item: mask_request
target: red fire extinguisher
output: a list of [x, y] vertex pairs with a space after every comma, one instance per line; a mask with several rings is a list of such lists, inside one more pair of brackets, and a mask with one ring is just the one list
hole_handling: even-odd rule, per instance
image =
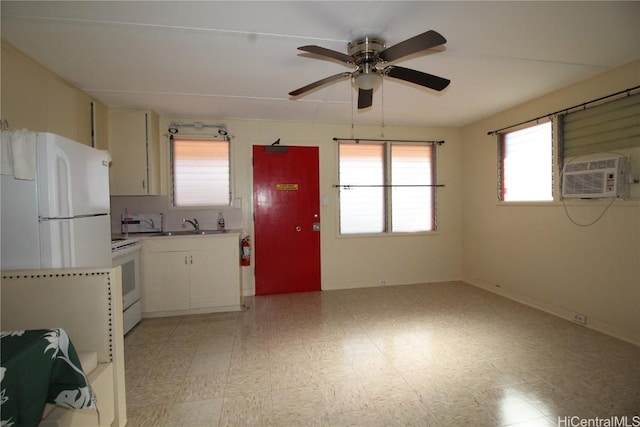
[[250, 239], [248, 235], [242, 239], [241, 244], [241, 265], [244, 266], [250, 266], [251, 252]]

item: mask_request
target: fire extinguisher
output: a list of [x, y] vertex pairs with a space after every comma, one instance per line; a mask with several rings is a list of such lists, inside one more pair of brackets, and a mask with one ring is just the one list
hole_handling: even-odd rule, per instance
[[251, 252], [250, 239], [248, 235], [242, 239], [241, 244], [241, 265], [244, 266], [250, 266]]

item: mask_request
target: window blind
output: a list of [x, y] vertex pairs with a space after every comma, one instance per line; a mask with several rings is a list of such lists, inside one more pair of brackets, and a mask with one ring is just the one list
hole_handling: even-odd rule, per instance
[[340, 190], [340, 231], [344, 234], [371, 233], [379, 233], [384, 231], [385, 227], [385, 191], [382, 186], [385, 180], [384, 160], [385, 154], [383, 144], [339, 144], [339, 181], [355, 185], [381, 185], [377, 187], [358, 187]]
[[227, 206], [230, 201], [230, 177], [229, 144], [226, 140], [220, 141], [212, 140], [171, 138], [172, 160], [173, 205], [178, 207], [195, 206]]
[[[391, 184], [400, 186], [392, 188], [392, 231], [397, 232], [409, 232], [431, 230], [435, 229], [433, 205], [435, 195], [435, 187], [430, 186], [434, 181], [434, 171], [432, 167], [433, 145], [402, 145], [396, 144], [391, 146]], [[407, 187], [399, 187], [403, 185]]]
[[568, 113], [560, 116], [560, 136], [564, 157], [573, 157], [589, 153], [611, 151], [640, 146], [640, 93], [614, 100], [600, 105], [577, 111]]
[[553, 160], [552, 137], [552, 121], [543, 123], [499, 135], [498, 145], [499, 161], [499, 172], [498, 195], [500, 201], [512, 202], [517, 201], [553, 201]]

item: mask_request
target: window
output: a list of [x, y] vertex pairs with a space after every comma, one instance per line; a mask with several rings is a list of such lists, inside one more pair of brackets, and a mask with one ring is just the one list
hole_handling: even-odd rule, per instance
[[435, 191], [433, 186], [435, 174], [435, 151], [432, 145], [399, 143], [349, 143], [339, 142], [340, 217], [340, 234], [434, 231], [435, 227]]
[[553, 160], [552, 137], [552, 125], [551, 121], [518, 130], [504, 133], [499, 135], [500, 170], [499, 197], [501, 201], [553, 201]]
[[230, 205], [230, 185], [229, 140], [176, 138], [172, 136], [170, 141], [171, 155], [172, 195], [173, 207], [224, 206]]

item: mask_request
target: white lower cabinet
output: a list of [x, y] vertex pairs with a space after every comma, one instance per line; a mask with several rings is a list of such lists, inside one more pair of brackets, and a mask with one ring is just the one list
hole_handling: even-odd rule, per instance
[[151, 237], [143, 240], [142, 259], [142, 314], [148, 317], [176, 314], [182, 314], [241, 310], [241, 288], [239, 258], [239, 233], [229, 233], [223, 235], [180, 237]]
[[186, 310], [190, 308], [190, 269], [185, 261], [188, 256], [188, 252], [143, 252], [142, 259], [143, 282], [141, 288], [141, 296], [143, 313], [150, 312], [181, 310]]

